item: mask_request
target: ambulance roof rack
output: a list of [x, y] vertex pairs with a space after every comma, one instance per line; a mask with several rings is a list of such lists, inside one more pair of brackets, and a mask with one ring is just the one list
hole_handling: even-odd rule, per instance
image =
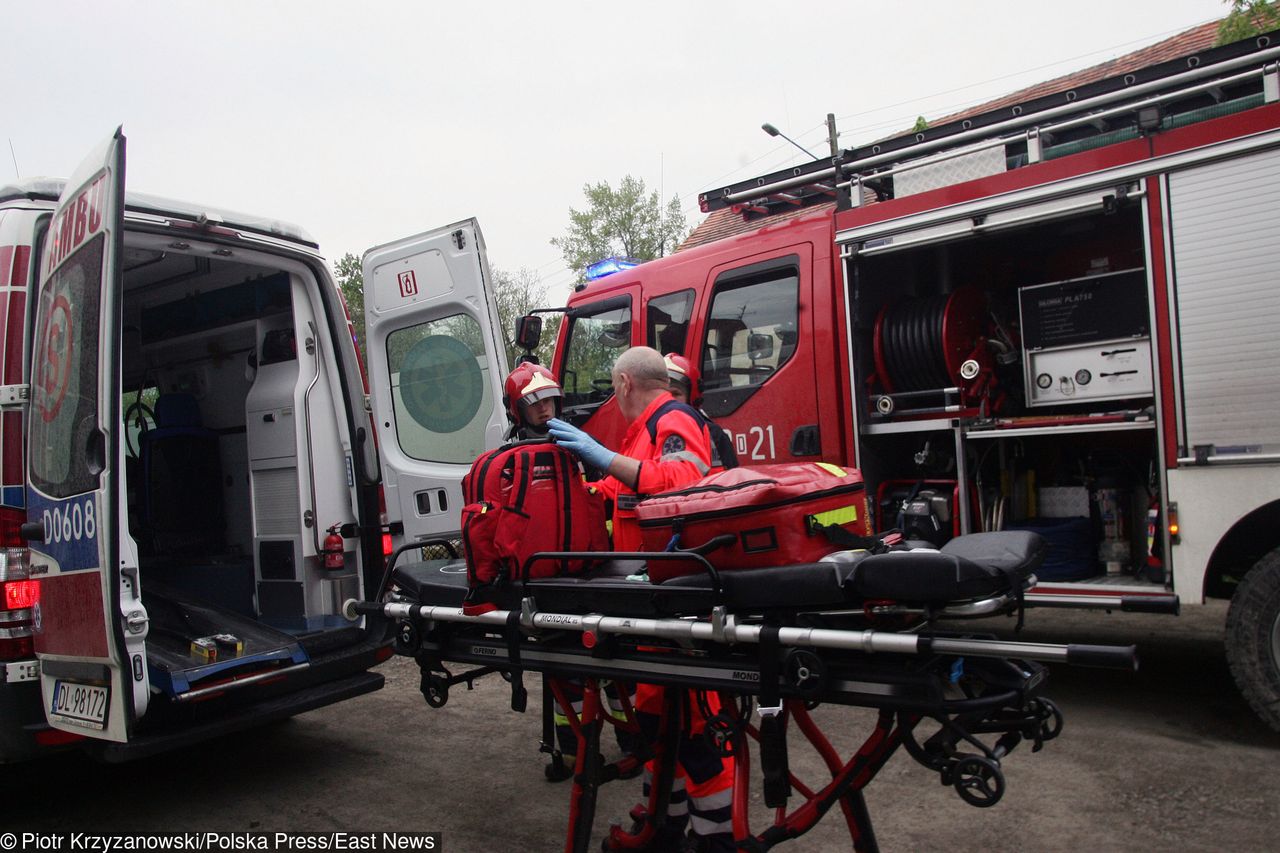
[[1101, 80], [960, 118], [946, 123], [841, 151], [837, 156], [768, 174], [699, 195], [702, 212], [732, 208], [748, 219], [836, 198], [841, 208], [860, 206], [865, 192], [881, 200], [896, 196], [893, 175], [996, 148], [1004, 148], [1005, 168], [1014, 168], [1149, 133], [1280, 100], [1280, 81], [1276, 66], [1280, 55], [1280, 29], [1223, 46], [1211, 48]]

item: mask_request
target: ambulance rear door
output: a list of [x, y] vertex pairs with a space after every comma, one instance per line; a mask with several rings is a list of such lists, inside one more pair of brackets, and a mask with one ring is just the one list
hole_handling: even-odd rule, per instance
[[32, 576], [38, 579], [39, 593], [32, 615], [45, 715], [54, 728], [108, 741], [127, 742], [134, 722], [145, 712], [148, 696], [145, 643], [148, 621], [141, 599], [136, 566], [122, 565], [118, 529], [122, 526], [121, 482], [119, 340], [125, 140], [119, 129], [84, 161], [65, 186], [45, 239], [35, 317], [27, 440], [27, 524], [22, 528], [31, 550]]
[[493, 294], [493, 284], [478, 223], [471, 219], [371, 249], [363, 257], [366, 327], [373, 412], [378, 431], [386, 501], [390, 522], [403, 521], [406, 541], [457, 537], [462, 506], [461, 479], [478, 455], [501, 444], [507, 425], [501, 389], [507, 371], [505, 347]]

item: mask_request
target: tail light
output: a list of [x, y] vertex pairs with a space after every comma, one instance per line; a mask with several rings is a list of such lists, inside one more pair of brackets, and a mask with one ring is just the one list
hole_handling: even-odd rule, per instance
[[379, 525], [384, 532], [382, 534], [382, 550], [384, 558], [390, 556], [394, 549], [391, 535], [388, 529], [389, 523], [389, 518], [386, 506], [385, 493], [383, 487], [379, 484], [378, 489], [379, 513]]
[[17, 660], [31, 657], [34, 653], [32, 635], [33, 613], [40, 600], [40, 581], [30, 579], [30, 553], [19, 534], [20, 525], [26, 519], [22, 510], [0, 509], [0, 661]]

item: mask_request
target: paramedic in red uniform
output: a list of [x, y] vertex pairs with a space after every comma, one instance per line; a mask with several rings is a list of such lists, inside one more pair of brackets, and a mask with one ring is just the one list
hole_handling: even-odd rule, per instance
[[[533, 362], [523, 362], [511, 371], [504, 383], [504, 400], [512, 425], [507, 438], [522, 441], [548, 438], [548, 422], [559, 415], [563, 397], [562, 387], [549, 369]], [[557, 782], [571, 778], [578, 743], [566, 713], [557, 700], [553, 700], [552, 717], [560, 756], [555, 756], [543, 770], [547, 780]], [[582, 684], [578, 679], [564, 678], [558, 680], [575, 713], [580, 714], [583, 706]], [[616, 688], [606, 686], [606, 696], [611, 713], [622, 720], [626, 718]], [[631, 734], [615, 727], [614, 731], [619, 747], [624, 752], [632, 752]], [[544, 685], [544, 697], [549, 693]]]
[[[548, 422], [553, 440], [608, 475], [597, 485], [614, 500], [613, 540], [616, 551], [641, 551], [642, 540], [633, 509], [638, 496], [682, 488], [706, 475], [711, 461], [710, 439], [705, 425], [679, 409], [668, 411], [657, 422], [653, 440], [645, 424], [660, 407], [673, 399], [668, 390], [668, 369], [661, 353], [647, 347], [633, 347], [620, 355], [610, 375], [618, 407], [628, 425], [620, 452], [605, 448], [586, 433], [559, 419]], [[686, 813], [701, 850], [734, 850], [731, 819], [733, 760], [720, 755], [703, 734], [706, 722], [698, 707], [705, 704], [713, 714], [719, 709], [715, 695], [690, 695], [690, 712], [679, 750], [679, 764], [670, 804], [668, 826], [682, 833]], [[662, 704], [662, 687], [638, 683], [636, 709], [655, 724]], [[649, 793], [652, 768], [646, 767], [645, 794]]]

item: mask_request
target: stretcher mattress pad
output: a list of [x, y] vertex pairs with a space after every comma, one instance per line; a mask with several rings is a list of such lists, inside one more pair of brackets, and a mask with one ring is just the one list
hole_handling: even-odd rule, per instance
[[[643, 564], [636, 561], [608, 561], [582, 576], [546, 578], [483, 589], [485, 600], [505, 609], [518, 609], [523, 598], [533, 597], [541, 611], [595, 613], [619, 616], [665, 616], [705, 613], [720, 603], [735, 612], [761, 612], [773, 610], [811, 610], [857, 607], [868, 601], [890, 601], [937, 606], [1018, 592], [1043, 559], [1046, 545], [1037, 534], [1018, 531], [969, 535], [954, 539], [940, 550], [893, 551], [873, 555], [866, 552], [849, 552], [844, 560], [721, 572], [719, 595], [707, 574], [685, 575], [655, 585], [642, 578]], [[423, 605], [461, 607], [468, 591], [465, 564], [462, 560], [430, 560], [398, 566], [393, 577], [402, 595]]]

